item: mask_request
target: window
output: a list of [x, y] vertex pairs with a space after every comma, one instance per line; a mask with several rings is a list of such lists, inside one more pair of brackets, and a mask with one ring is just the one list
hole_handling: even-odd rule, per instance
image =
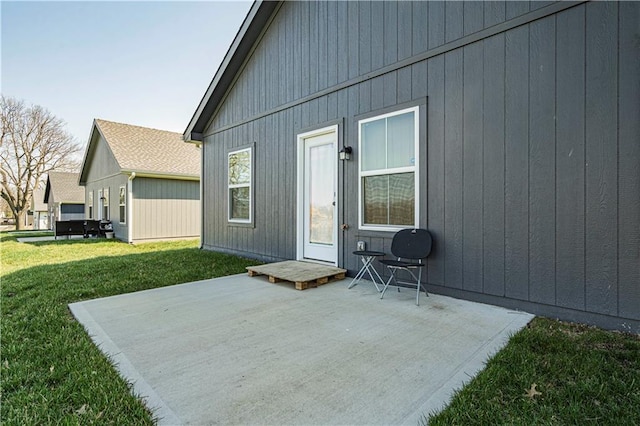
[[126, 187], [124, 186], [120, 186], [119, 191], [119, 222], [123, 224], [126, 223]]
[[228, 216], [230, 222], [250, 223], [252, 219], [252, 148], [248, 148], [228, 153], [228, 191], [229, 209]]
[[93, 219], [93, 191], [89, 191], [88, 194], [88, 217], [89, 219]]
[[85, 207], [84, 204], [73, 204], [61, 203], [59, 206], [61, 215], [63, 214], [84, 215], [85, 211]]
[[98, 198], [99, 202], [98, 209], [98, 219], [102, 219], [102, 213], [103, 195], [103, 191], [104, 190], [100, 189], [98, 191]]
[[408, 227], [418, 227], [418, 170], [417, 166], [419, 130], [418, 121], [419, 107], [415, 107], [359, 121], [359, 224], [361, 229], [393, 231]]
[[105, 220], [109, 220], [109, 188], [105, 188], [104, 190], [103, 188], [102, 201], [102, 208], [103, 210], [102, 215], [102, 219]]

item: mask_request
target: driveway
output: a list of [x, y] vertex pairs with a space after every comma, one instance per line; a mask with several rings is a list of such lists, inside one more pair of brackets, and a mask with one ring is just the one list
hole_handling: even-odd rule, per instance
[[418, 424], [420, 417], [445, 406], [453, 392], [477, 374], [489, 357], [503, 347], [509, 336], [524, 327], [533, 315], [437, 295], [421, 296], [421, 306], [415, 306], [415, 289], [389, 290], [382, 301], [372, 284], [364, 281], [348, 291], [349, 279], [302, 291], [295, 290], [291, 284], [270, 284], [265, 277], [249, 277], [243, 274], [71, 304], [70, 309], [96, 343], [114, 362], [122, 375], [134, 385], [134, 392], [143, 397], [163, 425], [192, 424]]

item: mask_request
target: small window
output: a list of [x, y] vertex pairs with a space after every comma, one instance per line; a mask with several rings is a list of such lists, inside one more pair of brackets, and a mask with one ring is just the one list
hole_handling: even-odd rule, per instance
[[104, 190], [103, 188], [102, 203], [102, 208], [103, 210], [102, 215], [102, 219], [105, 220], [109, 220], [109, 188], [105, 188]]
[[88, 194], [88, 217], [89, 219], [93, 219], [93, 191], [89, 191]]
[[119, 191], [119, 222], [123, 224], [126, 223], [126, 187], [124, 186], [120, 186]]
[[104, 190], [100, 189], [98, 191], [98, 217], [96, 218], [101, 219], [103, 219], [102, 214], [103, 195], [103, 191]]
[[230, 222], [250, 223], [252, 219], [252, 148], [248, 148], [228, 153], [228, 191], [229, 209], [228, 216]]
[[415, 107], [359, 121], [359, 205], [360, 229], [393, 231], [418, 225], [418, 170], [417, 166], [419, 130], [418, 121], [418, 107]]

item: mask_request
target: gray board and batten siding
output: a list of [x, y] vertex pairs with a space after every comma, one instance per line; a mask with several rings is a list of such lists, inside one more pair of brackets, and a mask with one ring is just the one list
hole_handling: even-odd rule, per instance
[[[200, 231], [200, 222], [199, 218], [200, 204], [200, 190], [199, 181], [136, 177], [131, 182], [127, 174], [119, 174], [86, 183], [86, 193], [93, 191], [94, 195], [94, 219], [103, 219], [98, 198], [99, 191], [105, 188], [109, 188], [109, 218], [112, 222], [115, 238], [133, 243], [159, 240], [189, 238], [198, 238]], [[131, 207], [127, 206], [126, 215], [132, 214], [122, 222], [120, 216], [119, 193], [120, 187], [125, 187], [127, 191], [131, 190], [131, 196], [129, 200], [133, 203]], [[132, 224], [131, 234], [128, 230]], [[88, 211], [84, 214], [88, 219]]]
[[[200, 187], [198, 178], [180, 179], [159, 175], [151, 177], [145, 176], [144, 171], [133, 172], [123, 171], [106, 140], [101, 133], [96, 131], [92, 134], [91, 149], [87, 152], [84, 164], [82, 182], [85, 188], [85, 199], [89, 201], [89, 193], [93, 192], [93, 219], [103, 219], [102, 205], [99, 198], [100, 190], [109, 189], [108, 217], [111, 221], [115, 237], [123, 241], [133, 243], [172, 239], [197, 238], [200, 234]], [[127, 193], [124, 219], [120, 217], [119, 191], [122, 186]], [[101, 121], [103, 123], [125, 129], [131, 126]], [[89, 209], [85, 208], [85, 217], [89, 218]]]
[[133, 229], [133, 241], [148, 241], [156, 239], [167, 239], [193, 237], [198, 237], [200, 233], [200, 186], [199, 181], [152, 178], [145, 178], [141, 177], [133, 180], [133, 220], [136, 225]]
[[[409, 106], [420, 106], [420, 225], [433, 232], [434, 246], [425, 276], [429, 291], [602, 326], [640, 332], [640, 2], [466, 2], [284, 2], [259, 18], [259, 29], [248, 27], [246, 37], [255, 39], [250, 47], [240, 45], [241, 66], [219, 84], [229, 88], [201, 113], [191, 135], [203, 136], [203, 247], [268, 260], [294, 259], [296, 255], [296, 134], [338, 123], [340, 145], [353, 146], [355, 159], [339, 162], [339, 223], [350, 226], [339, 234], [338, 264], [354, 273], [360, 262], [352, 253], [360, 239], [371, 249], [389, 252], [392, 233], [358, 230], [358, 120]], [[237, 226], [227, 220], [226, 158], [229, 150], [255, 143], [255, 218], [252, 226]]]
[[43, 197], [40, 202], [44, 203], [42, 207], [47, 209], [48, 213], [48, 224], [49, 229], [54, 229], [56, 221], [81, 220], [84, 218], [84, 194], [81, 187], [77, 184], [78, 174], [73, 172], [59, 172], [53, 171], [48, 173], [44, 192], [39, 194]]
[[112, 151], [102, 135], [96, 132], [95, 137], [95, 145], [91, 151], [87, 153], [87, 157], [85, 160], [86, 167], [85, 176], [81, 177], [82, 180], [88, 182], [93, 182], [119, 174], [121, 169]]

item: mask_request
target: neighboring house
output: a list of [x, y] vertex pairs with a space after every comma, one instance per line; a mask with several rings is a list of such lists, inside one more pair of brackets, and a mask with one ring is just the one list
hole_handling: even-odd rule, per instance
[[84, 191], [82, 187], [78, 185], [78, 173], [66, 172], [50, 172], [48, 176], [43, 199], [48, 208], [48, 229], [54, 229], [55, 221], [76, 220], [80, 220], [84, 219], [84, 208], [85, 202]]
[[[640, 92], [640, 2], [436, 2], [255, 2], [185, 132], [184, 139], [202, 144], [203, 248], [269, 260], [300, 259], [323, 261], [357, 271], [360, 260], [352, 254], [360, 240], [369, 248], [388, 252], [394, 232], [404, 227], [427, 227], [434, 235], [434, 247], [424, 278], [431, 292], [607, 327], [640, 332]], [[339, 160], [343, 146], [353, 149], [349, 160]]]
[[49, 224], [48, 205], [44, 201], [44, 190], [39, 188], [33, 191], [31, 207], [33, 214], [33, 230], [44, 230], [49, 228]]
[[81, 169], [79, 182], [84, 188], [86, 196], [86, 219], [111, 220], [116, 238], [131, 243], [150, 240], [199, 237], [200, 232], [200, 216], [199, 212], [200, 194], [199, 178], [200, 166], [200, 150], [198, 146], [184, 144], [180, 134], [171, 132], [95, 119], [93, 125]]

